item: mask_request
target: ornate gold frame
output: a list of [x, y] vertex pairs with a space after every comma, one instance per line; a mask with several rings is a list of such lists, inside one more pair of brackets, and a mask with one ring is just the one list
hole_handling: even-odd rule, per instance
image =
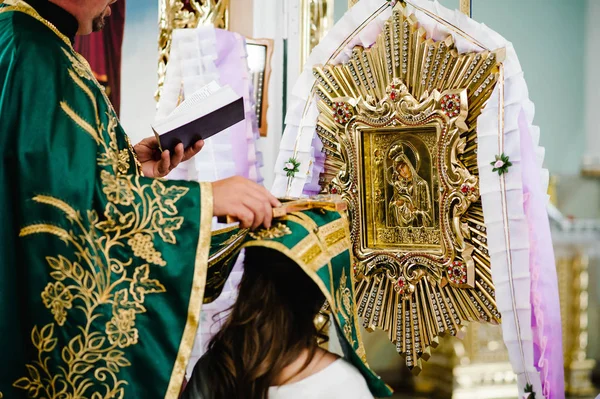
[[158, 100], [164, 82], [166, 71], [166, 66], [168, 62], [172, 40], [172, 31], [175, 29], [186, 28], [193, 28], [203, 25], [213, 25], [218, 28], [228, 29], [229, 25], [229, 16], [230, 0], [159, 0], [159, 54], [158, 77], [158, 90], [156, 96]]
[[[406, 16], [402, 5], [398, 4], [375, 45], [368, 49], [356, 47], [350, 61], [342, 65], [315, 66], [319, 114], [317, 129], [326, 157], [325, 168], [320, 181], [323, 192], [341, 195], [349, 204], [352, 238], [356, 262], [358, 310], [368, 330], [379, 328], [387, 331], [398, 352], [406, 356], [406, 365], [417, 374], [421, 369], [421, 360], [427, 360], [442, 334], [456, 335], [466, 320], [499, 323], [500, 317], [495, 302], [485, 226], [479, 190], [476, 122], [497, 81], [504, 51], [458, 54], [451, 36], [439, 42], [428, 39], [414, 16]], [[405, 216], [390, 217], [395, 212]]]

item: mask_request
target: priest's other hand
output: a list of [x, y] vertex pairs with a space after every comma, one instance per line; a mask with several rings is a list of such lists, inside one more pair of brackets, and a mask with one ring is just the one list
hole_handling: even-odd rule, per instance
[[163, 177], [178, 166], [181, 161], [186, 161], [196, 155], [203, 148], [204, 141], [200, 140], [184, 151], [183, 143], [178, 144], [175, 148], [174, 154], [171, 154], [169, 150], [165, 150], [161, 154], [156, 137], [148, 137], [133, 147], [142, 166], [142, 170], [145, 176], [158, 178]]
[[234, 217], [239, 220], [241, 228], [250, 228], [255, 229], [262, 225], [270, 229], [273, 213], [272, 208], [281, 206], [281, 203], [264, 187], [242, 177], [237, 176], [218, 181], [212, 183], [213, 193], [213, 212], [214, 216], [229, 216]]

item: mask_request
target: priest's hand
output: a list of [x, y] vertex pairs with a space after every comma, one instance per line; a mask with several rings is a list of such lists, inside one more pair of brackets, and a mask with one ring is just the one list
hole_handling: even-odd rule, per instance
[[196, 155], [203, 148], [204, 141], [200, 140], [184, 151], [183, 143], [178, 144], [175, 148], [174, 154], [171, 154], [169, 150], [165, 150], [161, 154], [156, 137], [149, 137], [134, 146], [134, 150], [137, 155], [138, 159], [142, 166], [142, 170], [145, 176], [158, 178], [166, 176], [171, 171], [178, 166], [181, 161], [186, 161]]
[[250, 228], [255, 229], [262, 225], [270, 229], [273, 213], [273, 207], [278, 207], [282, 204], [271, 194], [264, 187], [242, 177], [237, 176], [218, 181], [212, 183], [213, 193], [213, 214], [218, 217], [223, 216], [230, 216], [239, 220], [241, 228]]

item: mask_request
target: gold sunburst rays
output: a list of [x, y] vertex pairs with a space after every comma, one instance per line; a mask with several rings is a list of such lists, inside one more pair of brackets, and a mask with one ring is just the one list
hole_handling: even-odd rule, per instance
[[495, 301], [485, 225], [479, 192], [476, 123], [498, 80], [500, 65], [504, 58], [504, 50], [458, 53], [451, 35], [440, 41], [429, 39], [414, 15], [408, 15], [399, 3], [371, 48], [355, 47], [348, 62], [336, 65], [330, 64], [314, 67], [319, 118], [316, 129], [325, 153], [325, 166], [319, 182], [324, 192], [341, 195], [349, 204], [353, 248], [356, 259], [358, 311], [367, 330], [384, 329], [398, 352], [405, 356], [407, 366], [418, 374], [430, 354], [430, 348], [438, 345], [439, 336], [460, 334], [461, 326], [468, 321], [499, 323], [500, 318]]

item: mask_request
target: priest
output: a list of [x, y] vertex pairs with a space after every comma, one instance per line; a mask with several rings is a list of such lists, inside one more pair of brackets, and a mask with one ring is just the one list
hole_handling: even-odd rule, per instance
[[0, 0], [0, 210], [0, 318], [0, 398], [177, 398], [196, 331], [206, 278], [212, 216], [231, 215], [240, 219], [243, 227], [271, 226], [272, 207], [280, 204], [263, 188], [238, 176], [211, 184], [160, 179], [181, 162], [201, 151], [202, 141], [184, 151], [181, 145], [173, 152], [158, 153], [154, 137], [132, 147], [102, 89], [85, 60], [72, 49], [74, 36], [101, 29], [113, 0]]

